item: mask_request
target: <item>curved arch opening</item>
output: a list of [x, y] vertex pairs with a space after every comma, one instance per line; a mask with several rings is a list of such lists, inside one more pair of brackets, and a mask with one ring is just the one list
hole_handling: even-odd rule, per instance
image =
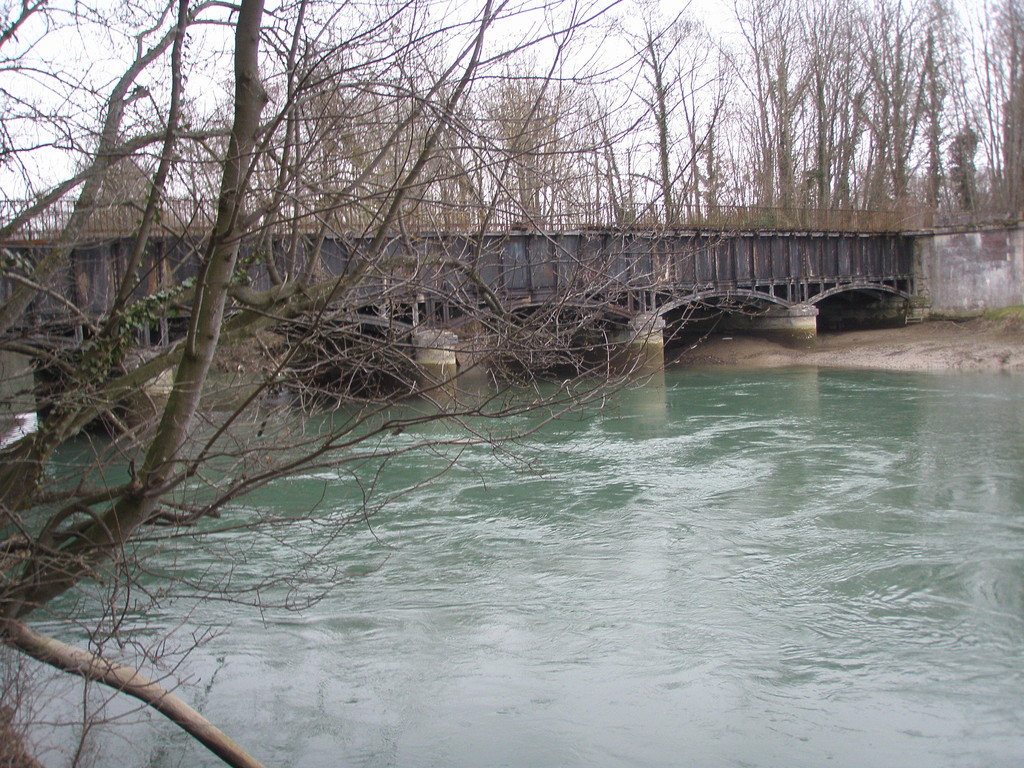
[[836, 291], [814, 302], [818, 309], [818, 327], [820, 332], [837, 332], [878, 328], [898, 327], [906, 324], [910, 306], [910, 299], [899, 292], [867, 287], [860, 287], [847, 290]]
[[691, 346], [707, 338], [751, 333], [752, 321], [784, 306], [774, 297], [746, 292], [742, 294], [696, 296], [670, 302], [660, 312], [666, 321], [665, 340], [667, 351]]

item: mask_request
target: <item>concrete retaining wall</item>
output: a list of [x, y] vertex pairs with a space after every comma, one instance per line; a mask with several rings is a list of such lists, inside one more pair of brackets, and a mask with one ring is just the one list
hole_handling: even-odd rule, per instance
[[919, 237], [917, 243], [916, 283], [918, 291], [931, 297], [931, 315], [958, 317], [978, 315], [988, 310], [1024, 304], [1024, 227], [962, 233], [937, 233]]

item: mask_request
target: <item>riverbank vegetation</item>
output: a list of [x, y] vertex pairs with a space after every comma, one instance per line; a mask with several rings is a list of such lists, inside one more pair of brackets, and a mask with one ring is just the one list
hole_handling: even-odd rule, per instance
[[1024, 325], [1024, 306], [1012, 306], [989, 311], [985, 313], [986, 319], [1005, 322], [1008, 324], [1013, 324]]
[[[692, 12], [667, 13], [651, 3], [486, 3], [470, 8], [418, 0], [390, 3], [144, 2], [94, 6], [42, 1], [3, 5], [0, 50], [6, 85], [0, 95], [2, 291], [0, 350], [28, 361], [46, 385], [11, 384], [11, 402], [33, 398], [39, 429], [16, 434], [0, 451], [0, 619], [7, 649], [117, 689], [163, 711], [232, 764], [255, 764], [171, 696], [178, 661], [161, 640], [143, 642], [126, 619], [178, 598], [239, 600], [269, 611], [258, 589], [237, 594], [231, 577], [248, 553], [226, 553], [222, 569], [195, 583], [147, 572], [146, 552], [216, 537], [222, 510], [244, 508], [251, 535], [287, 539], [287, 519], [247, 498], [267, 484], [305, 468], [332, 468], [357, 490], [351, 509], [329, 511], [333, 530], [366, 519], [383, 502], [375, 482], [396, 452], [433, 451], [440, 444], [487, 444], [513, 462], [517, 432], [490, 426], [528, 410], [545, 419], [597, 396], [617, 377], [540, 389], [533, 374], [557, 367], [574, 372], [614, 352], [600, 337], [602, 285], [586, 284], [553, 307], [503, 306], [478, 273], [472, 237], [411, 263], [395, 257], [390, 245], [425, 231], [475, 234], [519, 228], [746, 226], [894, 230], [940, 221], [1003, 220], [1024, 206], [1024, 23], [1017, 3], [994, 3], [961, 15], [941, 2], [737, 2], [731, 32], [711, 28]], [[455, 305], [474, 308], [457, 321], [474, 325], [484, 346], [460, 350], [463, 381], [488, 369], [488, 386], [461, 393], [417, 356], [421, 349], [407, 331]], [[286, 608], [305, 604], [305, 576], [330, 569], [329, 536], [264, 575], [267, 583], [295, 585]], [[7, 655], [3, 668], [4, 734], [20, 733], [31, 718], [25, 664]], [[86, 265], [90, 243], [123, 242], [101, 296]], [[77, 745], [63, 758], [81, 764], [97, 714], [86, 696]], [[390, 439], [431, 421], [458, 425], [458, 431], [395, 445]], [[312, 429], [296, 415], [295, 403], [344, 405]], [[422, 405], [397, 417], [389, 409], [396, 392]], [[227, 350], [257, 349], [262, 364], [234, 363]], [[324, 517], [315, 494], [305, 501], [307, 521]], [[367, 387], [386, 368], [399, 378]], [[407, 320], [400, 332], [384, 318]], [[345, 259], [329, 248], [346, 242]]]

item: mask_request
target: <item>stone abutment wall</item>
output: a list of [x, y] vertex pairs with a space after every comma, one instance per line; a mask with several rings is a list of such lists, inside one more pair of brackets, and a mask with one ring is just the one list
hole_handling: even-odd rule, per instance
[[916, 237], [915, 275], [917, 291], [930, 299], [930, 314], [934, 317], [967, 317], [979, 315], [986, 311], [1011, 306], [1024, 305], [1024, 224], [1013, 227], [996, 228], [970, 232], [929, 233]]

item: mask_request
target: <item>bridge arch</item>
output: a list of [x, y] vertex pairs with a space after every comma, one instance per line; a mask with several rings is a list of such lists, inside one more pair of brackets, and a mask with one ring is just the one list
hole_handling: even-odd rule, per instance
[[904, 325], [912, 302], [912, 294], [896, 286], [876, 282], [858, 281], [837, 285], [810, 298], [808, 303], [812, 304], [818, 309], [818, 328], [822, 331]]
[[909, 301], [913, 298], [910, 293], [895, 287], [881, 283], [867, 282], [855, 282], [835, 286], [809, 298], [808, 303], [815, 305], [827, 299], [842, 294], [855, 292], [885, 294], [895, 296]]
[[383, 332], [389, 332], [393, 334], [406, 335], [410, 334], [414, 329], [413, 325], [391, 316], [378, 314], [372, 314], [364, 312], [355, 312], [345, 316], [345, 320], [354, 327], [358, 327], [364, 332], [369, 329], [373, 329]]
[[716, 299], [722, 299], [727, 301], [740, 300], [746, 303], [762, 303], [773, 306], [789, 307], [793, 304], [770, 293], [753, 289], [705, 289], [675, 298], [658, 307], [654, 313], [662, 317], [687, 306], [703, 304]]
[[[509, 315], [526, 315], [532, 312], [541, 311], [570, 314], [574, 313], [616, 325], [626, 325], [636, 317], [638, 312], [628, 307], [600, 297], [579, 298], [565, 300], [539, 301], [527, 298], [516, 299], [507, 303], [505, 309]], [[455, 321], [451, 327], [458, 327], [461, 321]]]

